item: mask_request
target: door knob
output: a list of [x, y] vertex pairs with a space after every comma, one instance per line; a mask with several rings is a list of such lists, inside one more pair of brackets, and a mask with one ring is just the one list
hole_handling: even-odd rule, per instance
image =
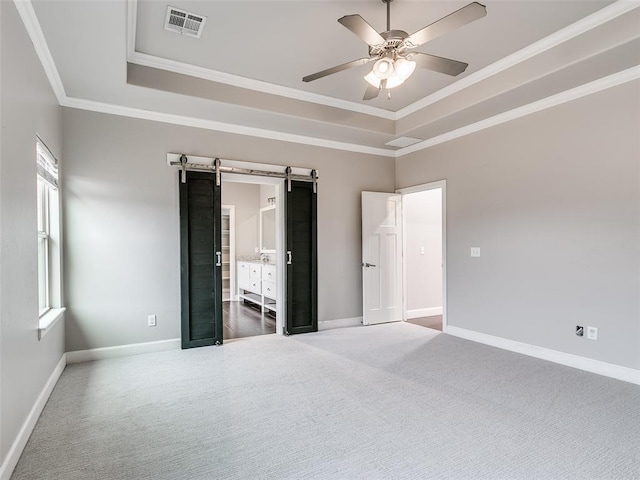
[[367, 268], [372, 267], [376, 267], [376, 265], [372, 264], [371, 264], [367, 262], [368, 263], [363, 263], [363, 266]]

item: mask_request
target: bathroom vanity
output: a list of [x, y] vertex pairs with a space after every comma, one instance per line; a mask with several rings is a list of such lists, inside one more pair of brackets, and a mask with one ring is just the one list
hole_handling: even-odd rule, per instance
[[262, 312], [269, 311], [276, 313], [276, 265], [271, 263], [266, 263], [259, 260], [239, 260], [237, 264], [238, 298], [244, 300], [251, 302], [261, 307]]

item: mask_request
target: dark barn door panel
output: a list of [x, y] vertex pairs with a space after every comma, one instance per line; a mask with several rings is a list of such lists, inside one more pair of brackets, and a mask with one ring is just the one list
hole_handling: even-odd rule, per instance
[[182, 349], [223, 343], [222, 296], [222, 276], [218, 253], [221, 251], [222, 240], [221, 231], [221, 188], [215, 184], [215, 175], [206, 173], [187, 172], [187, 183], [180, 182], [181, 274], [181, 309]]
[[285, 333], [292, 334], [314, 332], [318, 330], [317, 305], [317, 196], [314, 192], [313, 184], [309, 182], [291, 181], [291, 191], [286, 191], [286, 222], [287, 226], [286, 249], [286, 299], [287, 303]]

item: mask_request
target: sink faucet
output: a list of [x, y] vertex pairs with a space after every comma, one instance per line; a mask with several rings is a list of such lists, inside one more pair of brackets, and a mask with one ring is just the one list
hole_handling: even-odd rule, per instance
[[265, 253], [260, 253], [260, 260], [265, 263], [269, 262], [269, 256]]

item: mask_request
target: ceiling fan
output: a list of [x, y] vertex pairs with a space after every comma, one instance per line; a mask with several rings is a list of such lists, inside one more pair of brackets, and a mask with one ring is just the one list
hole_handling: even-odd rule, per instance
[[359, 15], [346, 15], [337, 21], [369, 45], [369, 56], [329, 68], [304, 77], [303, 82], [309, 82], [354, 67], [375, 61], [371, 72], [364, 77], [369, 84], [363, 98], [365, 100], [376, 98], [381, 90], [393, 88], [403, 83], [413, 72], [417, 66], [453, 76], [459, 75], [468, 67], [467, 63], [418, 52], [411, 50], [433, 39], [485, 16], [487, 7], [477, 2], [471, 3], [410, 35], [403, 30], [390, 30], [390, 3], [394, 0], [381, 0], [387, 7], [387, 31], [379, 33]]

